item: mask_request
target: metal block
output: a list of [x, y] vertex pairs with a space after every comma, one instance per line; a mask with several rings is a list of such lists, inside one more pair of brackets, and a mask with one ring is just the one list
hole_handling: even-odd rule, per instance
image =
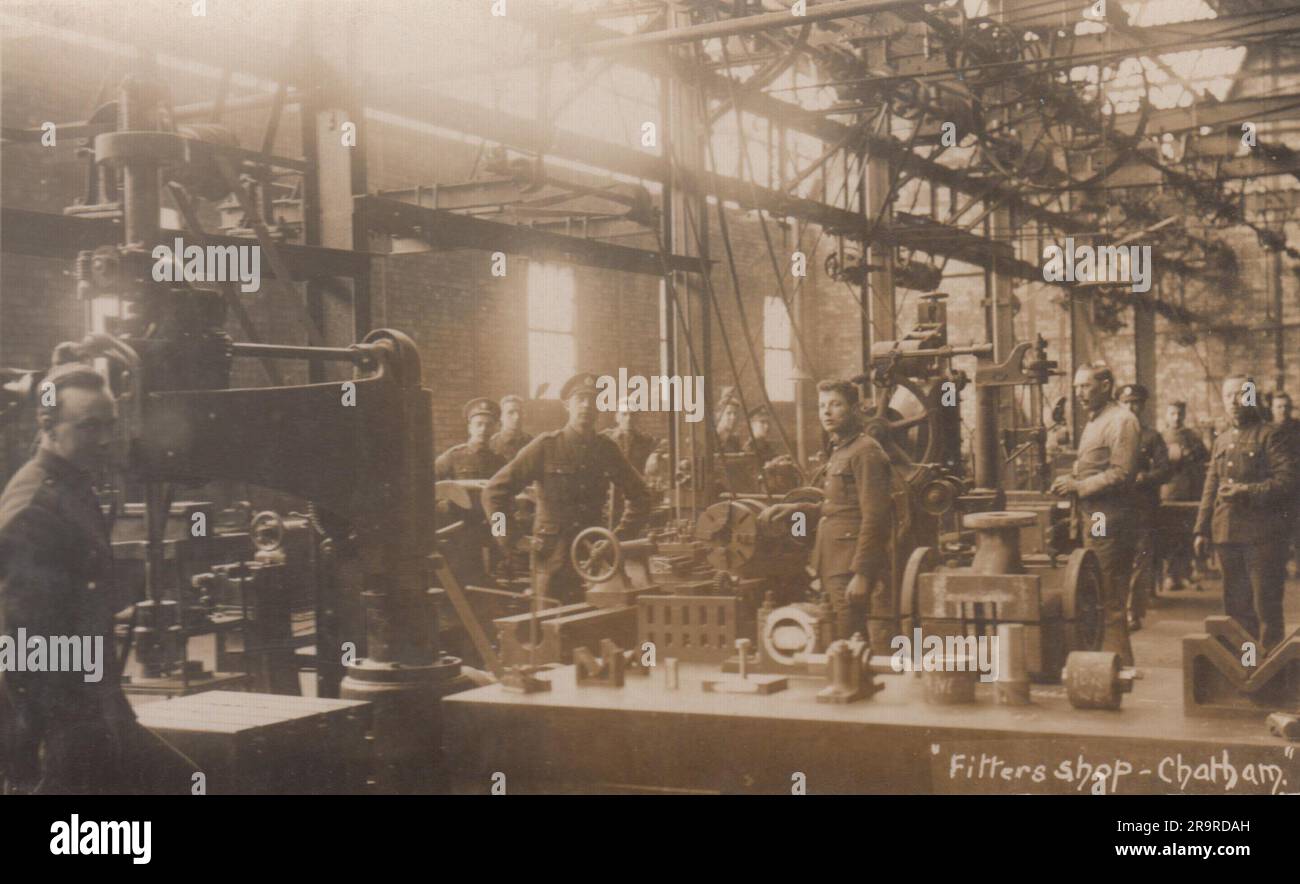
[[753, 635], [753, 611], [738, 596], [643, 595], [637, 599], [637, 643], [652, 642], [660, 653], [668, 654], [683, 661], [720, 663], [730, 655], [737, 637]]
[[575, 604], [540, 612], [536, 616], [536, 644], [533, 644], [533, 614], [521, 614], [496, 620], [500, 658], [503, 665], [510, 666], [573, 662], [573, 649], [581, 646], [594, 647], [603, 639], [609, 639], [624, 647], [631, 647], [637, 638], [637, 608], [619, 608], [597, 609], [585, 604]]

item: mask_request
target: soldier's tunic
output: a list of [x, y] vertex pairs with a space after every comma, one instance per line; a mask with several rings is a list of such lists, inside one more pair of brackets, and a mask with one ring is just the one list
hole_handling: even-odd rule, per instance
[[1127, 599], [1136, 548], [1137, 533], [1133, 507], [1132, 483], [1137, 471], [1140, 426], [1136, 417], [1119, 403], [1110, 400], [1092, 416], [1082, 432], [1072, 473], [1077, 482], [1077, 503], [1085, 547], [1095, 550], [1103, 573], [1104, 650], [1118, 653], [1126, 665], [1132, 665], [1133, 660], [1127, 627]]
[[114, 644], [115, 593], [110, 535], [92, 487], [90, 475], [49, 451], [42, 450], [14, 475], [0, 498], [0, 634], [13, 638], [16, 652], [26, 654], [28, 650], [16, 644], [20, 627], [30, 637], [76, 637], [101, 646], [102, 678], [86, 682], [87, 659], [82, 659], [82, 671], [0, 671], [0, 766], [9, 792], [50, 793], [105, 793], [171, 791], [179, 794], [188, 787], [192, 767], [177, 772], [175, 754], [160, 750], [158, 740], [138, 725], [120, 685], [120, 667]]
[[[539, 482], [534, 530], [535, 545], [534, 566], [535, 589], [539, 594], [565, 601], [577, 598], [582, 584], [570, 561], [569, 549], [575, 536], [586, 527], [599, 526], [610, 486], [621, 491], [627, 503], [615, 533], [620, 538], [633, 537], [644, 521], [650, 508], [650, 494], [643, 481], [610, 438], [594, 433], [586, 437], [569, 427], [541, 434], [522, 449], [517, 457], [494, 474], [483, 491], [484, 511], [511, 513], [513, 497], [531, 482]], [[508, 522], [507, 535], [513, 535], [513, 525]]]
[[[1212, 540], [1223, 573], [1225, 610], [1268, 650], [1284, 638], [1283, 599], [1285, 568], [1285, 539], [1293, 527], [1295, 494], [1300, 475], [1286, 439], [1274, 425], [1254, 419], [1226, 431], [1215, 439], [1194, 533]], [[1220, 492], [1231, 485], [1246, 489], [1229, 500]]]
[[613, 441], [632, 467], [640, 474], [644, 474], [647, 460], [658, 444], [654, 437], [634, 429], [629, 432], [625, 432], [617, 427], [602, 430], [601, 435]]
[[498, 471], [506, 462], [500, 455], [491, 449], [488, 442], [473, 448], [469, 443], [461, 443], [449, 449], [435, 460], [435, 478], [440, 481], [450, 479], [488, 479]]
[[[617, 427], [602, 430], [601, 435], [611, 439], [633, 468], [644, 477], [648, 460], [658, 444], [654, 437], [634, 429], [627, 433]], [[622, 516], [625, 502], [621, 493], [615, 489], [611, 497], [609, 511], [608, 524], [617, 525]]]
[[[893, 616], [892, 591], [887, 567], [891, 520], [891, 476], [889, 459], [877, 441], [861, 430], [845, 440], [832, 437], [830, 453], [819, 484], [826, 496], [815, 512], [819, 519], [811, 564], [836, 615], [836, 638], [847, 638], [860, 629], [864, 616], [868, 621], [868, 641], [873, 648], [887, 648], [898, 627], [890, 621]], [[866, 603], [851, 602], [847, 596], [847, 586], [854, 575], [862, 575], [867, 583]]]
[[489, 441], [489, 448], [501, 458], [505, 464], [511, 461], [525, 445], [533, 439], [533, 435], [520, 430], [516, 430], [508, 434], [503, 430], [494, 434]]
[[1168, 451], [1161, 435], [1154, 429], [1140, 427], [1137, 471], [1133, 484], [1134, 504], [1138, 532], [1132, 577], [1130, 583], [1130, 607], [1133, 617], [1140, 620], [1145, 616], [1148, 600], [1155, 592], [1159, 560], [1157, 524], [1160, 508], [1161, 488], [1173, 473], [1168, 458]]
[[[1277, 431], [1287, 446], [1296, 469], [1300, 474], [1300, 420], [1292, 418], [1276, 425]], [[1293, 498], [1288, 514], [1292, 527], [1290, 543], [1296, 557], [1300, 562], [1300, 477], [1298, 475], [1296, 493]]]
[[757, 439], [752, 437], [745, 443], [744, 452], [755, 454], [757, 459], [759, 470], [763, 469], [769, 461], [778, 456], [778, 449], [769, 439]]

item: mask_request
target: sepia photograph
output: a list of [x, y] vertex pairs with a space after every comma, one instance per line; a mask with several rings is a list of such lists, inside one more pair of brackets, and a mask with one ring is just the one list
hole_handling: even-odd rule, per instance
[[[928, 813], [998, 796], [1028, 818], [1087, 805], [1095, 855], [1250, 856], [1263, 809], [1300, 792], [1300, 164], [1300, 1], [1272, 0], [0, 0], [0, 807], [35, 824], [38, 855], [112, 854], [150, 863], [150, 831], [204, 796], [368, 796], [380, 815], [400, 796], [433, 796], [453, 815], [473, 796], [931, 796]], [[1097, 796], [1262, 796], [1256, 801], [1118, 813]], [[40, 796], [101, 796], [121, 804], [19, 802]]]

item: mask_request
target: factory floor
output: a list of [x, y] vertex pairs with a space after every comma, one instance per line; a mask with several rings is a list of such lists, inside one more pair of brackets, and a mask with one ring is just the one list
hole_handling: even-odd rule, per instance
[[[1216, 574], [1199, 580], [1200, 591], [1189, 587], [1177, 592], [1161, 592], [1149, 605], [1142, 629], [1130, 635], [1137, 667], [1182, 668], [1182, 636], [1203, 632], [1204, 618], [1224, 613], [1222, 598], [1222, 579]], [[1295, 574], [1293, 562], [1288, 568], [1284, 605], [1285, 622], [1288, 635], [1300, 628], [1300, 579]]]

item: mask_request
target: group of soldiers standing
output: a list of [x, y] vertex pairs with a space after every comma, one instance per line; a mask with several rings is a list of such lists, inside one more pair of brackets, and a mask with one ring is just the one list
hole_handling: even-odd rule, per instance
[[[1198, 435], [1186, 426], [1186, 403], [1169, 405], [1165, 435], [1142, 425], [1141, 415], [1150, 394], [1142, 385], [1128, 384], [1113, 398], [1114, 378], [1109, 368], [1096, 364], [1078, 369], [1074, 379], [1075, 394], [1089, 413], [1072, 471], [1053, 482], [1052, 493], [1075, 500], [1084, 544], [1096, 553], [1103, 572], [1105, 624], [1103, 648], [1118, 653], [1127, 665], [1133, 662], [1129, 633], [1141, 628], [1150, 595], [1154, 593], [1164, 563], [1167, 570], [1163, 585], [1168, 591], [1180, 591], [1192, 574], [1193, 558], [1204, 562], [1213, 550], [1223, 574], [1225, 611], [1258, 639], [1265, 654], [1285, 637], [1282, 607], [1287, 558], [1300, 521], [1300, 422], [1292, 419], [1290, 398], [1282, 391], [1273, 394], [1271, 415], [1262, 410], [1254, 381], [1244, 376], [1227, 377], [1221, 388], [1223, 406], [1231, 424], [1208, 452]], [[1200, 501], [1191, 533], [1161, 529], [1161, 501]]]

